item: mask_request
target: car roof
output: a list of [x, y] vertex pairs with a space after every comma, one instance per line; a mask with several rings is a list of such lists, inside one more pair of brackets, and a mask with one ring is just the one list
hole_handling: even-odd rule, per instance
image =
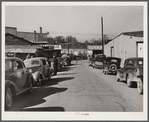
[[33, 60], [36, 59], [34, 60], [44, 59], [48, 59], [44, 57], [35, 57], [33, 58], [26, 59], [23, 61], [28, 61]]
[[133, 57], [125, 59], [127, 60], [131, 59], [132, 60], [136, 60], [143, 59], [143, 57]]
[[23, 60], [17, 57], [5, 57], [5, 59], [16, 60]]
[[122, 58], [114, 57], [107, 57], [105, 58], [116, 59], [120, 59]]

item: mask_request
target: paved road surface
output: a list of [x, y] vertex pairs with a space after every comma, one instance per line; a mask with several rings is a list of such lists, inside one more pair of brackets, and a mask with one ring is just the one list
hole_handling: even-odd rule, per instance
[[58, 72], [58, 76], [53, 76], [51, 81], [48, 81], [44, 83], [41, 87], [34, 87], [33, 92], [34, 93], [30, 94], [24, 93], [16, 97], [16, 100], [13, 107], [12, 107], [11, 111], [66, 111], [68, 112], [72, 111], [77, 111], [100, 112], [112, 112], [110, 111], [117, 112], [142, 112], [143, 110], [143, 95], [138, 95], [136, 87], [132, 88], [128, 88], [126, 83], [122, 82], [118, 82], [116, 81], [116, 77], [113, 75], [107, 75], [105, 76], [100, 69], [92, 69], [94, 68], [88, 66], [88, 62], [85, 60], [83, 61], [78, 61], [78, 64], [75, 64], [75, 61], [71, 62], [74, 64], [72, 66], [68, 66], [64, 68], [62, 72]]

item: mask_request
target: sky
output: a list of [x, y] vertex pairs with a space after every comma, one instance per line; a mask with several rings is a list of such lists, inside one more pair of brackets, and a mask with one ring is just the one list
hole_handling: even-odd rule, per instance
[[17, 31], [30, 32], [40, 32], [39, 28], [42, 27], [42, 31], [45, 32], [49, 32], [49, 33], [48, 37], [65, 36], [72, 35], [70, 36], [76, 37], [78, 41], [84, 42], [86, 40], [97, 39], [102, 38], [101, 25], [101, 17], [103, 17], [103, 34], [107, 34], [110, 39], [115, 37], [121, 33], [124, 32], [138, 31], [142, 31], [143, 29], [143, 7], [141, 6], [89, 6], [91, 5], [83, 6], [55, 6], [48, 5], [44, 6], [29, 5], [31, 6], [23, 5], [19, 6], [21, 5], [15, 6], [17, 5], [13, 5], [9, 6], [5, 6], [5, 26], [13, 27], [17, 27]]

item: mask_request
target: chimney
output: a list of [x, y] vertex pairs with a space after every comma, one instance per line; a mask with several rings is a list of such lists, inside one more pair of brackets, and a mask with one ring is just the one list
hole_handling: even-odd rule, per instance
[[36, 42], [36, 31], [34, 31], [34, 42]]
[[40, 34], [42, 34], [42, 27], [40, 27]]

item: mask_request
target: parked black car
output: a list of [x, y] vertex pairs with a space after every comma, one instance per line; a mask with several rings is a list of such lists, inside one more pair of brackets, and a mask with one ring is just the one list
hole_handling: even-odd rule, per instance
[[120, 68], [121, 59], [116, 57], [106, 57], [104, 61], [103, 72], [105, 74], [109, 73], [116, 74], [117, 73], [117, 69], [121, 69]]
[[67, 66], [71, 65], [71, 59], [69, 55], [67, 54], [63, 54], [61, 57], [63, 60], [64, 65], [66, 66], [67, 64]]

